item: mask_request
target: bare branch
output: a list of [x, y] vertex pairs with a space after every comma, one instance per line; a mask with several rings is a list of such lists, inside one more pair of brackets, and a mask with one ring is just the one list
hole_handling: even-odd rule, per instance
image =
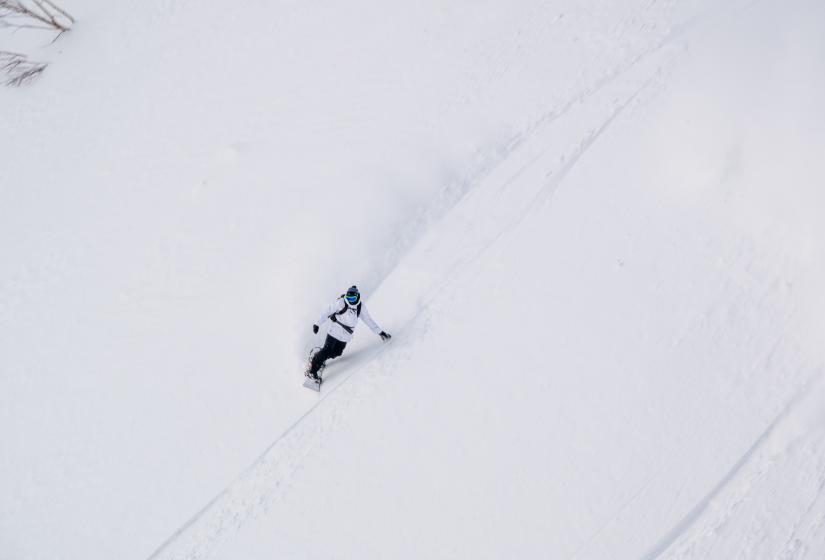
[[77, 21], [68, 13], [50, 0], [45, 0], [45, 3], [49, 5], [52, 9], [59, 13], [73, 24]]
[[76, 20], [64, 10], [56, 5], [52, 0], [0, 0], [0, 20], [6, 20], [6, 26], [10, 19], [20, 17], [30, 19], [44, 24], [47, 28], [61, 32], [67, 31]]
[[[0, 28], [9, 28], [13, 34], [22, 29], [34, 29], [52, 31], [56, 31], [55, 40], [71, 28], [76, 21], [69, 13], [56, 5], [55, 0], [0, 0]], [[48, 67], [46, 63], [30, 61], [26, 55], [7, 51], [0, 51], [0, 84], [11, 86], [21, 86], [33, 80], [41, 74]]]
[[41, 74], [45, 69], [47, 64], [29, 61], [26, 56], [21, 54], [12, 52], [0, 51], [0, 70], [6, 77], [3, 83], [6, 85], [15, 87], [23, 85], [31, 81]]
[[[41, 0], [31, 0], [33, 4], [39, 11], [44, 21], [53, 22], [54, 19], [48, 10], [46, 10], [42, 4]], [[34, 10], [31, 11], [34, 12]]]
[[16, 30], [21, 29], [30, 29], [50, 31], [55, 31], [52, 27], [48, 27], [41, 25], [19, 24], [4, 22], [0, 21], [0, 27], [4, 28], [8, 28]]

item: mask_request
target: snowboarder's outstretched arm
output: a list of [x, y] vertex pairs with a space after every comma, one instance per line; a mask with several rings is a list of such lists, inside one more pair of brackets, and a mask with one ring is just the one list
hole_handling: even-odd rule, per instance
[[388, 340], [391, 336], [380, 328], [378, 324], [374, 320], [369, 313], [366, 306], [362, 304], [362, 310], [361, 308], [360, 318], [374, 333], [378, 335], [384, 340]]

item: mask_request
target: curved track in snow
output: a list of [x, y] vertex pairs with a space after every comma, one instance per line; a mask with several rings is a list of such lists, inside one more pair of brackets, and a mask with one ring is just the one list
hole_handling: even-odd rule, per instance
[[[645, 97], [648, 91], [661, 82], [671, 58], [666, 48], [701, 23], [714, 20], [718, 14], [709, 14], [675, 30], [654, 46], [632, 55], [574, 96], [549, 109], [473, 168], [444, 213], [444, 220], [472, 220], [472, 216], [484, 215], [488, 218], [483, 229], [470, 229], [470, 236], [456, 234], [457, 228], [440, 235], [436, 251], [441, 260], [450, 264], [441, 272], [430, 277], [431, 292], [441, 294], [444, 288], [462, 278], [472, 265], [527, 217], [550, 201], [568, 174], [619, 118]], [[319, 400], [297, 419], [232, 483], [171, 535], [150, 557], [150, 559], [204, 558], [215, 545], [236, 531], [249, 520], [264, 513], [287, 492], [307, 456], [312, 454], [340, 423], [346, 412], [390, 378], [394, 362], [400, 358], [394, 352], [408, 343], [417, 321], [438, 296], [424, 302], [417, 313], [410, 315], [396, 334], [393, 345], [365, 350], [362, 354], [336, 367]], [[754, 480], [751, 469], [762, 473], [765, 467], [765, 448], [793, 415], [805, 392], [799, 394], [767, 426], [735, 463], [674, 527], [658, 539], [642, 558], [652, 560], [660, 557], [686, 558], [700, 548], [703, 539], [729, 518], [714, 511], [714, 506], [724, 495], [734, 492], [739, 481], [746, 486]], [[809, 530], [816, 526], [816, 521], [803, 516], [794, 528], [781, 554], [790, 555], [797, 541], [793, 538], [793, 531]], [[578, 551], [585, 551], [601, 534], [601, 531], [621, 514], [622, 508], [600, 529], [587, 539]], [[396, 270], [414, 266], [416, 258], [422, 258], [413, 246]], [[812, 481], [819, 483], [818, 500], [825, 485], [825, 470], [813, 466]], [[635, 501], [655, 478], [648, 479], [626, 502], [624, 507]], [[725, 498], [726, 502], [733, 509], [743, 498]], [[722, 521], [711, 521], [714, 514]], [[504, 194], [508, 204], [501, 204]]]
[[[465, 251], [454, 251], [459, 255], [448, 272], [436, 281], [440, 287], [432, 292], [438, 293], [509, 231], [516, 227], [536, 206], [545, 203], [560, 185], [568, 173], [618, 117], [633, 104], [646, 88], [656, 83], [670, 57], [663, 54], [664, 48], [685, 34], [683, 27], [654, 46], [630, 58], [566, 102], [547, 111], [508, 141], [470, 173], [463, 192], [455, 204], [485, 208], [494, 218], [493, 225], [475, 239], [476, 248], [468, 257]], [[325, 384], [320, 399], [281, 434], [243, 473], [162, 543], [148, 560], [204, 558], [215, 544], [267, 509], [288, 490], [305, 457], [318, 447], [325, 436], [333, 431], [346, 410], [370, 393], [375, 385], [386, 381], [393, 358], [389, 350], [403, 344], [405, 332], [427, 308], [429, 302], [396, 333], [392, 345], [364, 351], [362, 356], [333, 367], [334, 378]], [[579, 131], [572, 141], [569, 132], [563, 134], [560, 148], [554, 123], [569, 119], [565, 125]], [[491, 208], [490, 201], [505, 189], [510, 201], [506, 208]], [[455, 250], [449, 239], [442, 239], [441, 251], [447, 253]], [[603, 115], [595, 121], [579, 117], [582, 108], [589, 114]]]

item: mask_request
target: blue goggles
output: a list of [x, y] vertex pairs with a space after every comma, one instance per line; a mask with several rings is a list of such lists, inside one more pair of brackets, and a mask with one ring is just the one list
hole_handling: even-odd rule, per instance
[[360, 298], [360, 294], [356, 293], [348, 293], [345, 295], [345, 299], [350, 303], [357, 303]]

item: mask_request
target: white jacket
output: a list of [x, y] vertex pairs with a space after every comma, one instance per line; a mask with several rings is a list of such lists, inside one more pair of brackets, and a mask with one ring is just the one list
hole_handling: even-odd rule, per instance
[[[351, 341], [353, 335], [345, 330], [341, 325], [345, 325], [354, 331], [359, 317], [357, 313], [356, 306], [349, 306], [343, 298], [338, 298], [327, 308], [322, 313], [316, 324], [320, 326], [326, 321], [330, 320], [330, 316], [335, 314], [336, 321], [332, 321], [327, 333], [340, 341], [347, 342]], [[360, 318], [374, 333], [378, 334], [383, 331], [372, 318], [367, 309], [366, 305], [362, 300], [361, 305]], [[336, 314], [346, 307], [346, 312], [339, 315]]]

